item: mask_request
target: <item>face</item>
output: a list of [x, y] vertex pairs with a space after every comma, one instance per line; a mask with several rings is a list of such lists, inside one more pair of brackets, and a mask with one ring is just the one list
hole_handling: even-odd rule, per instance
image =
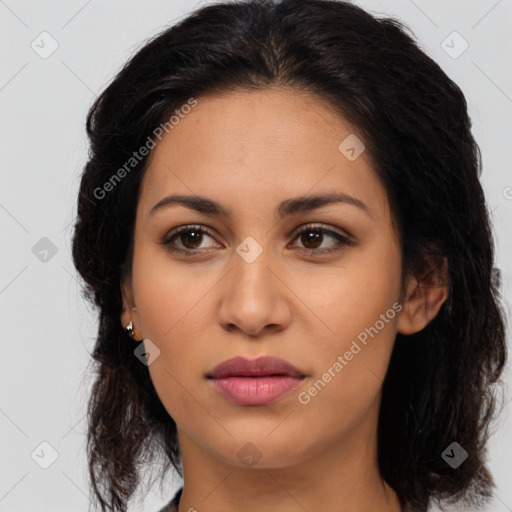
[[[386, 193], [364, 150], [356, 159], [344, 140], [358, 132], [316, 97], [280, 88], [197, 98], [197, 105], [170, 130], [151, 152], [137, 209], [132, 274], [124, 283], [125, 309], [122, 316], [124, 326], [132, 319], [138, 339], [144, 338], [149, 352], [158, 346], [160, 353], [149, 365], [150, 375], [162, 403], [177, 424], [180, 439], [231, 465], [243, 466], [243, 450], [254, 450], [259, 458], [258, 467], [287, 467], [359, 435], [369, 435], [376, 426], [381, 387], [402, 315], [400, 239], [394, 229]], [[281, 379], [292, 385], [273, 399], [263, 393], [263, 403], [241, 403], [219, 392], [213, 380], [207, 377], [217, 365], [238, 355], [250, 359], [266, 356], [278, 357], [297, 368], [303, 379]], [[169, 200], [170, 195], [200, 196], [216, 203], [224, 213], [198, 210]], [[304, 205], [304, 198], [338, 194], [338, 201]]]

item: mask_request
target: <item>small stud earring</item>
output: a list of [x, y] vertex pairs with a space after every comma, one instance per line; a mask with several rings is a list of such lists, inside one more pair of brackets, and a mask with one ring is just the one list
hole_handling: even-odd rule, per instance
[[131, 320], [127, 326], [126, 325], [125, 331], [130, 337], [134, 338], [135, 336], [135, 332], [133, 328], [133, 323]]

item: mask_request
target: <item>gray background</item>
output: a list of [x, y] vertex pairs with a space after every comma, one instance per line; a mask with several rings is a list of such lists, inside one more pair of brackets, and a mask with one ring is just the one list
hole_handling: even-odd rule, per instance
[[[0, 416], [0, 511], [87, 511], [89, 496], [85, 450], [85, 406], [91, 381], [86, 372], [96, 328], [96, 314], [82, 299], [70, 255], [70, 241], [79, 176], [87, 154], [84, 124], [89, 105], [134, 51], [149, 37], [205, 2], [166, 0], [139, 1], [59, 0], [40, 2], [33, 0], [0, 0], [0, 45], [2, 56], [0, 71], [1, 151], [0, 225], [1, 240], [0, 283], [0, 330], [2, 337]], [[497, 242], [497, 266], [501, 269], [504, 300], [510, 305], [512, 263], [512, 175], [510, 168], [512, 97], [511, 55], [512, 0], [434, 0], [361, 0], [356, 3], [379, 15], [396, 16], [410, 26], [426, 52], [435, 59], [466, 95], [476, 138], [484, 155], [482, 179], [495, 227]], [[489, 464], [499, 486], [489, 512], [512, 511], [512, 443], [511, 394], [507, 391], [501, 400], [508, 404], [496, 424], [489, 448]], [[161, 491], [153, 485], [146, 499], [136, 501], [130, 510], [155, 511], [173, 495], [180, 482], [170, 473], [167, 488]], [[450, 34], [457, 31], [470, 45], [460, 56], [463, 41]], [[511, 380], [509, 363], [505, 379], [509, 390]], [[59, 44], [53, 54], [46, 56], [53, 44]]]

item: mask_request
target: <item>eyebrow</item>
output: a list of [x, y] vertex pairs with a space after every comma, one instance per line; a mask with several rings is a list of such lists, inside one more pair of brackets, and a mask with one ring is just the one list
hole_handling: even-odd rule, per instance
[[[360, 200], [342, 192], [333, 193], [315, 194], [307, 196], [302, 196], [285, 200], [280, 203], [277, 210], [277, 218], [282, 219], [287, 216], [304, 212], [308, 212], [333, 203], [343, 203], [355, 206], [362, 210], [371, 217], [369, 210], [366, 204]], [[232, 212], [218, 203], [204, 196], [175, 194], [167, 196], [154, 205], [149, 214], [151, 215], [158, 211], [172, 206], [181, 205], [188, 208], [202, 213], [229, 218], [232, 216]]]

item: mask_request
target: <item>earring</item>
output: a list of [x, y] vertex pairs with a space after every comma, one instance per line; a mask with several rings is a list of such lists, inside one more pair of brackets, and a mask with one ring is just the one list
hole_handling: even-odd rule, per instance
[[131, 320], [127, 326], [126, 325], [125, 331], [130, 337], [134, 338], [135, 336], [135, 332], [133, 328], [133, 323]]

